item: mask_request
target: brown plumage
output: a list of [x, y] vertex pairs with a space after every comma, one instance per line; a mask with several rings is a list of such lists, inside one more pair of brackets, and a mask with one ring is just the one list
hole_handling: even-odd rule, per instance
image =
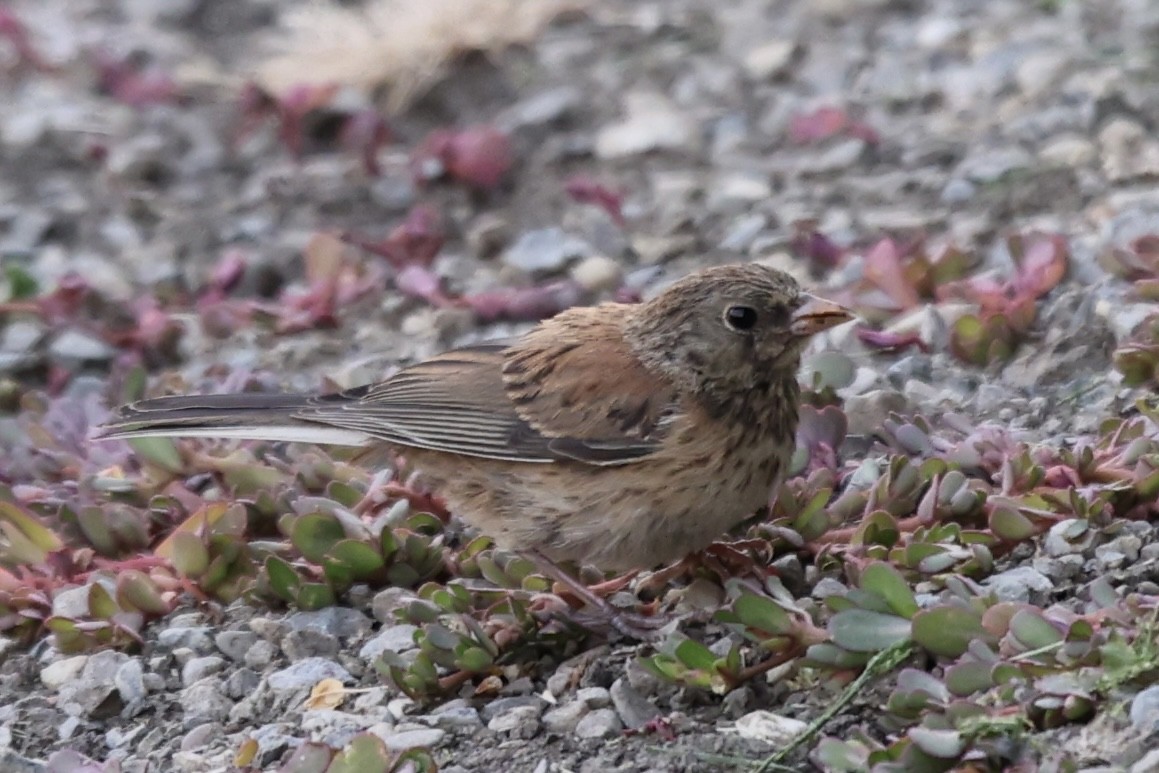
[[322, 396], [257, 394], [161, 397], [121, 407], [102, 433], [106, 439], [150, 435], [232, 437], [394, 446], [419, 468], [454, 512], [494, 538], [499, 546], [558, 561], [571, 560], [610, 569], [650, 568], [699, 550], [766, 503], [792, 452], [798, 409], [797, 371], [802, 348], [810, 335], [851, 318], [846, 309], [805, 294], [785, 273], [754, 264], [710, 268], [680, 280], [651, 301], [637, 305], [611, 304], [566, 310], [515, 340], [480, 344], [450, 351], [406, 368], [383, 382]]

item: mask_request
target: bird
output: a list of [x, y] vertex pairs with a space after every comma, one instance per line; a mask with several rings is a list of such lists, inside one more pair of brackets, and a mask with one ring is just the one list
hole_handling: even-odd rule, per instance
[[[800, 396], [798, 373], [803, 351], [811, 336], [854, 318], [847, 308], [804, 291], [791, 275], [761, 263], [707, 267], [681, 278], [645, 302], [572, 307], [542, 321], [521, 336], [466, 345], [404, 367], [383, 381], [325, 394], [251, 393], [154, 397], [119, 407], [95, 437], [111, 440], [151, 436], [230, 438], [388, 448], [404, 457], [457, 516], [492, 538], [498, 548], [524, 554], [586, 602], [611, 613], [610, 606], [559, 566], [569, 562], [610, 571], [648, 570], [694, 554], [766, 505], [783, 478], [794, 448]], [[616, 627], [639, 635], [639, 628], [623, 622]]]

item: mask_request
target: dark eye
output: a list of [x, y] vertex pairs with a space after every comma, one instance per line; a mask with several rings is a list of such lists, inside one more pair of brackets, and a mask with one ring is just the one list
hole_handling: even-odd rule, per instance
[[724, 318], [727, 324], [734, 329], [740, 331], [747, 331], [752, 329], [756, 325], [758, 317], [756, 310], [747, 306], [731, 306], [725, 311]]

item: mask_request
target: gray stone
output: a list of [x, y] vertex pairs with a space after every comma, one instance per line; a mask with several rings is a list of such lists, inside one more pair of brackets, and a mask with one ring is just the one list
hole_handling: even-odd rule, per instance
[[257, 671], [261, 671], [272, 662], [277, 653], [276, 647], [270, 642], [263, 640], [257, 640], [244, 655], [244, 664], [249, 667]]
[[361, 636], [370, 630], [372, 623], [368, 617], [358, 610], [347, 607], [334, 606], [319, 610], [295, 612], [286, 619], [286, 624], [294, 631], [319, 631], [338, 638], [352, 638]]
[[54, 337], [48, 348], [48, 354], [56, 362], [65, 366], [78, 367], [86, 363], [110, 361], [116, 354], [116, 349], [98, 338], [86, 332], [74, 329], [68, 329]]
[[542, 721], [544, 728], [550, 732], [563, 734], [574, 731], [580, 720], [592, 710], [581, 701], [574, 700], [549, 710], [543, 714]]
[[16, 354], [24, 354], [32, 351], [44, 336], [47, 329], [41, 324], [33, 321], [16, 319], [8, 322], [0, 332], [0, 352]]
[[533, 705], [518, 705], [497, 714], [488, 722], [487, 728], [493, 732], [507, 733], [516, 738], [528, 739], [535, 736], [539, 730], [540, 722], [541, 708]]
[[58, 690], [79, 676], [88, 661], [89, 655], [77, 655], [49, 663], [40, 670], [40, 682], [50, 689]]
[[868, 435], [879, 431], [891, 413], [905, 414], [912, 409], [904, 394], [894, 390], [874, 390], [861, 394], [849, 396], [845, 401], [845, 413], [848, 418], [848, 433], [856, 435]]
[[1155, 749], [1148, 752], [1141, 758], [1131, 765], [1128, 773], [1156, 773], [1159, 769], [1159, 749]]
[[736, 721], [736, 732], [743, 737], [759, 740], [776, 747], [784, 746], [790, 743], [803, 733], [808, 728], [808, 724], [800, 720], [776, 714], [766, 710], [757, 710], [747, 714]]
[[383, 740], [392, 751], [404, 751], [409, 749], [434, 747], [442, 743], [446, 736], [446, 732], [438, 728], [425, 728], [421, 729], [415, 729], [392, 733], [383, 737]]
[[1084, 519], [1067, 519], [1054, 524], [1048, 531], [1043, 544], [1047, 554], [1053, 557], [1058, 557], [1070, 554], [1079, 554], [1084, 552], [1092, 546], [1096, 537], [1096, 533]]
[[1143, 733], [1153, 733], [1159, 731], [1159, 685], [1153, 685], [1144, 689], [1135, 695], [1131, 702], [1129, 710], [1129, 716], [1133, 726]]
[[234, 700], [240, 700], [255, 693], [261, 683], [261, 674], [247, 667], [243, 667], [232, 670], [226, 678], [224, 690], [227, 696]]
[[502, 261], [506, 265], [526, 273], [551, 273], [561, 271], [570, 261], [586, 257], [594, 252], [591, 245], [581, 238], [567, 234], [560, 228], [553, 227], [524, 232], [502, 255]]
[[624, 95], [624, 105], [627, 116], [624, 120], [604, 126], [597, 134], [594, 147], [597, 158], [614, 159], [660, 150], [677, 150], [690, 148], [696, 141], [696, 125], [687, 113], [675, 105], [664, 95], [654, 92], [634, 92]]
[[981, 149], [974, 152], [960, 163], [957, 174], [978, 183], [987, 184], [995, 182], [1009, 173], [1025, 169], [1033, 165], [1033, 159], [1027, 151], [1017, 147], [1011, 147], [1000, 149]]
[[113, 683], [125, 705], [132, 705], [144, 700], [148, 692], [145, 680], [144, 670], [140, 658], [131, 657], [118, 667], [113, 677]]
[[415, 649], [417, 646], [414, 641], [414, 633], [418, 630], [416, 626], [409, 624], [399, 624], [382, 630], [377, 635], [366, 642], [359, 651], [359, 657], [369, 662], [376, 660], [386, 651], [400, 653]]
[[212, 655], [193, 658], [184, 664], [181, 671], [182, 685], [189, 686], [208, 676], [218, 673], [225, 668], [226, 660], [219, 656]]
[[738, 217], [729, 227], [720, 243], [720, 248], [727, 251], [740, 253], [745, 251], [752, 245], [754, 241], [768, 225], [768, 218], [759, 212]]
[[983, 581], [983, 585], [991, 590], [1000, 601], [1007, 601], [1025, 603], [1030, 601], [1033, 595], [1045, 594], [1053, 590], [1054, 586], [1050, 579], [1035, 569], [1028, 566], [1019, 566], [992, 576]]
[[591, 711], [579, 721], [575, 728], [575, 736], [584, 739], [597, 739], [613, 737], [619, 734], [623, 728], [621, 721], [614, 709], [606, 708]]
[[325, 678], [332, 678], [344, 682], [350, 682], [353, 677], [340, 665], [331, 660], [316, 657], [302, 660], [271, 674], [267, 680], [270, 687], [276, 690], [291, 690], [309, 688]]
[[449, 706], [444, 705], [432, 712], [427, 718], [437, 727], [447, 730], [474, 730], [482, 727], [482, 722], [478, 710], [468, 705]]
[[172, 651], [179, 648], [187, 648], [199, 654], [207, 654], [213, 651], [214, 643], [211, 637], [211, 631], [208, 627], [171, 626], [157, 633], [157, 646], [163, 650]]
[[829, 596], [836, 595], [843, 596], [848, 592], [848, 588], [841, 582], [833, 578], [826, 577], [820, 579], [814, 586], [811, 594], [814, 599], [822, 600]]
[[580, 688], [576, 693], [575, 698], [591, 709], [609, 707], [612, 703], [612, 698], [608, 689], [596, 686]]
[[592, 255], [582, 260], [573, 267], [570, 272], [571, 278], [582, 287], [590, 292], [613, 289], [619, 285], [623, 276], [621, 267], [618, 261], [602, 255]]
[[496, 120], [497, 126], [508, 131], [528, 126], [541, 126], [561, 119], [577, 109], [583, 98], [581, 91], [573, 86], [562, 86], [535, 94], [516, 103], [504, 111]]
[[499, 698], [491, 701], [483, 706], [480, 713], [483, 721], [489, 723], [495, 717], [517, 707], [532, 707], [536, 709], [537, 716], [544, 711], [546, 704], [542, 698], [533, 695]]
[[181, 739], [180, 748], [184, 751], [192, 751], [209, 746], [224, 734], [222, 725], [212, 722], [207, 722], [198, 725], [189, 730]]
[[247, 652], [258, 640], [257, 635], [250, 631], [233, 630], [220, 632], [215, 636], [214, 640], [218, 650], [235, 662], [242, 662], [245, 658]]
[[798, 49], [796, 41], [789, 39], [770, 40], [748, 51], [744, 57], [743, 63], [746, 74], [754, 80], [763, 81], [781, 77], [786, 74]]
[[211, 677], [184, 688], [180, 694], [180, 702], [184, 715], [186, 725], [190, 727], [202, 722], [222, 722], [228, 719], [234, 704], [226, 695], [221, 680]]
[[281, 648], [285, 655], [293, 662], [316, 657], [332, 659], [337, 656], [341, 648], [337, 637], [324, 631], [312, 629], [290, 631], [281, 641]]
[[611, 698], [619, 717], [625, 726], [631, 729], [638, 729], [662, 714], [654, 704], [638, 691], [624, 678], [618, 678], [612, 685], [610, 691]]

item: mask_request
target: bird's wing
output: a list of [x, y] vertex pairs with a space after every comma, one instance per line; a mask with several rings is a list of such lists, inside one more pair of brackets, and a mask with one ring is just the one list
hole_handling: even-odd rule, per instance
[[630, 349], [619, 325], [610, 323], [630, 308], [609, 306], [573, 309], [541, 324], [505, 353], [503, 376], [507, 394], [519, 416], [549, 440], [547, 445], [557, 455], [594, 464], [621, 464], [650, 454], [658, 448], [678, 407], [674, 387], [644, 367]]
[[404, 446], [496, 459], [529, 462], [552, 462], [567, 459], [598, 465], [625, 464], [645, 457], [658, 449], [667, 425], [663, 420], [674, 408], [674, 394], [636, 362], [614, 331], [599, 337], [568, 335], [556, 325], [545, 325], [514, 344], [489, 342], [447, 352], [406, 368], [384, 382], [312, 399], [310, 406], [296, 412], [296, 418], [359, 432]]
[[407, 367], [385, 381], [313, 398], [310, 405], [296, 412], [296, 418], [360, 432], [401, 446], [513, 461], [552, 462], [557, 458], [548, 447], [548, 440], [519, 417], [505, 391], [502, 379], [503, 354], [509, 342], [487, 342], [452, 350]]

